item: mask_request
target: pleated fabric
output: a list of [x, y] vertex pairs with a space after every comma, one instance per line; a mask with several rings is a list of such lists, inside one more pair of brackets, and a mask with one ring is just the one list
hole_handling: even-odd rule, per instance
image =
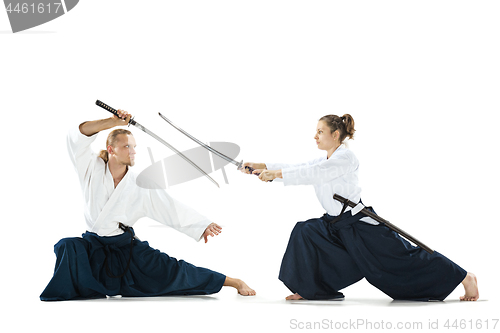
[[[108, 237], [102, 237], [87, 231], [82, 237], [66, 238], [59, 241], [54, 247], [54, 251], [57, 257], [54, 274], [47, 286], [40, 296], [42, 301], [55, 301], [97, 298], [120, 295], [127, 297], [141, 297], [175, 295], [203, 295], [217, 293], [223, 287], [225, 276], [217, 272], [201, 267], [195, 266], [182, 260], [178, 260], [150, 247], [148, 242], [134, 239], [131, 251], [131, 234], [127, 232], [120, 235]], [[131, 252], [131, 257], [129, 268], [121, 278], [110, 276], [119, 276], [125, 271]], [[108, 265], [109, 273], [105, 270]], [[133, 229], [129, 228], [133, 235]]]
[[[384, 225], [372, 225], [359, 220], [365, 215], [359, 213], [353, 216], [349, 211], [341, 215], [337, 223], [331, 223], [336, 217], [326, 214], [321, 217], [297, 223], [292, 232], [280, 269], [279, 278], [293, 293], [297, 293], [306, 299], [332, 299], [345, 297], [340, 290], [364, 278], [371, 284], [392, 298], [398, 300], [416, 300], [421, 301], [444, 300], [463, 280], [468, 272], [438, 252], [430, 254], [421, 248], [412, 244]], [[371, 206], [367, 208], [374, 212]]]

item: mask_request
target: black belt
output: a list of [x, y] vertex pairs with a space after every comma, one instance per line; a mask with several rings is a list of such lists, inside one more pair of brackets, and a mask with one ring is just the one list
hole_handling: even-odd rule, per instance
[[134, 236], [134, 233], [132, 232], [130, 227], [125, 225], [121, 223], [119, 223], [119, 228], [125, 232], [129, 232], [131, 236], [130, 251], [129, 257], [128, 260], [127, 265], [122, 274], [116, 276], [112, 274], [110, 269], [108, 266], [107, 261], [108, 263], [108, 258], [105, 250], [105, 259], [104, 263], [107, 275], [112, 278], [120, 278], [124, 276], [128, 270], [130, 265], [132, 253]]

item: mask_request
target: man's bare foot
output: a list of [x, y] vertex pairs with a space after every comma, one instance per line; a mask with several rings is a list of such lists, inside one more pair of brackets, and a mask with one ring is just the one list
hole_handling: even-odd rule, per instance
[[465, 295], [460, 297], [461, 302], [462, 301], [474, 301], [478, 300], [479, 296], [478, 288], [477, 284], [477, 280], [476, 276], [472, 273], [468, 272], [466, 277], [465, 278], [462, 282], [464, 286], [465, 290]]
[[224, 286], [230, 286], [236, 289], [240, 295], [247, 296], [255, 296], [256, 292], [252, 289], [243, 281], [239, 279], [229, 278], [231, 277], [226, 277], [225, 281]]
[[300, 300], [305, 299], [297, 293], [294, 294], [286, 297], [286, 300]]

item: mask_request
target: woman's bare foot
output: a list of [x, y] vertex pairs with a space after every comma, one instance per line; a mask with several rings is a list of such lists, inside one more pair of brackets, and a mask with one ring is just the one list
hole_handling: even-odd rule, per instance
[[478, 288], [477, 284], [477, 280], [476, 276], [472, 273], [468, 272], [466, 277], [465, 278], [462, 282], [464, 286], [465, 290], [465, 295], [460, 297], [461, 302], [462, 301], [474, 301], [478, 300], [479, 296]]
[[305, 299], [297, 293], [294, 294], [286, 297], [286, 300], [300, 300]]
[[230, 286], [236, 289], [240, 295], [247, 296], [255, 296], [256, 292], [252, 289], [243, 281], [239, 279], [229, 278], [231, 277], [226, 277], [226, 279], [224, 283], [224, 286]]

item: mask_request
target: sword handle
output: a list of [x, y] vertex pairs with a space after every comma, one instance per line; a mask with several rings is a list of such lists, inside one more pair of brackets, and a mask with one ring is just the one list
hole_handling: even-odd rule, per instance
[[[255, 169], [248, 166], [245, 166], [246, 171], [247, 169], [252, 175], [253, 173], [253, 172]], [[258, 176], [261, 174], [256, 174], [254, 175]], [[271, 182], [274, 180], [271, 180], [267, 182]]]
[[[97, 105], [113, 114], [118, 117], [120, 117], [117, 111], [117, 110], [102, 102], [100, 100], [96, 100], [96, 105]], [[132, 119], [130, 119], [128, 124], [130, 127], [130, 124], [135, 125], [136, 125], [136, 122]]]

